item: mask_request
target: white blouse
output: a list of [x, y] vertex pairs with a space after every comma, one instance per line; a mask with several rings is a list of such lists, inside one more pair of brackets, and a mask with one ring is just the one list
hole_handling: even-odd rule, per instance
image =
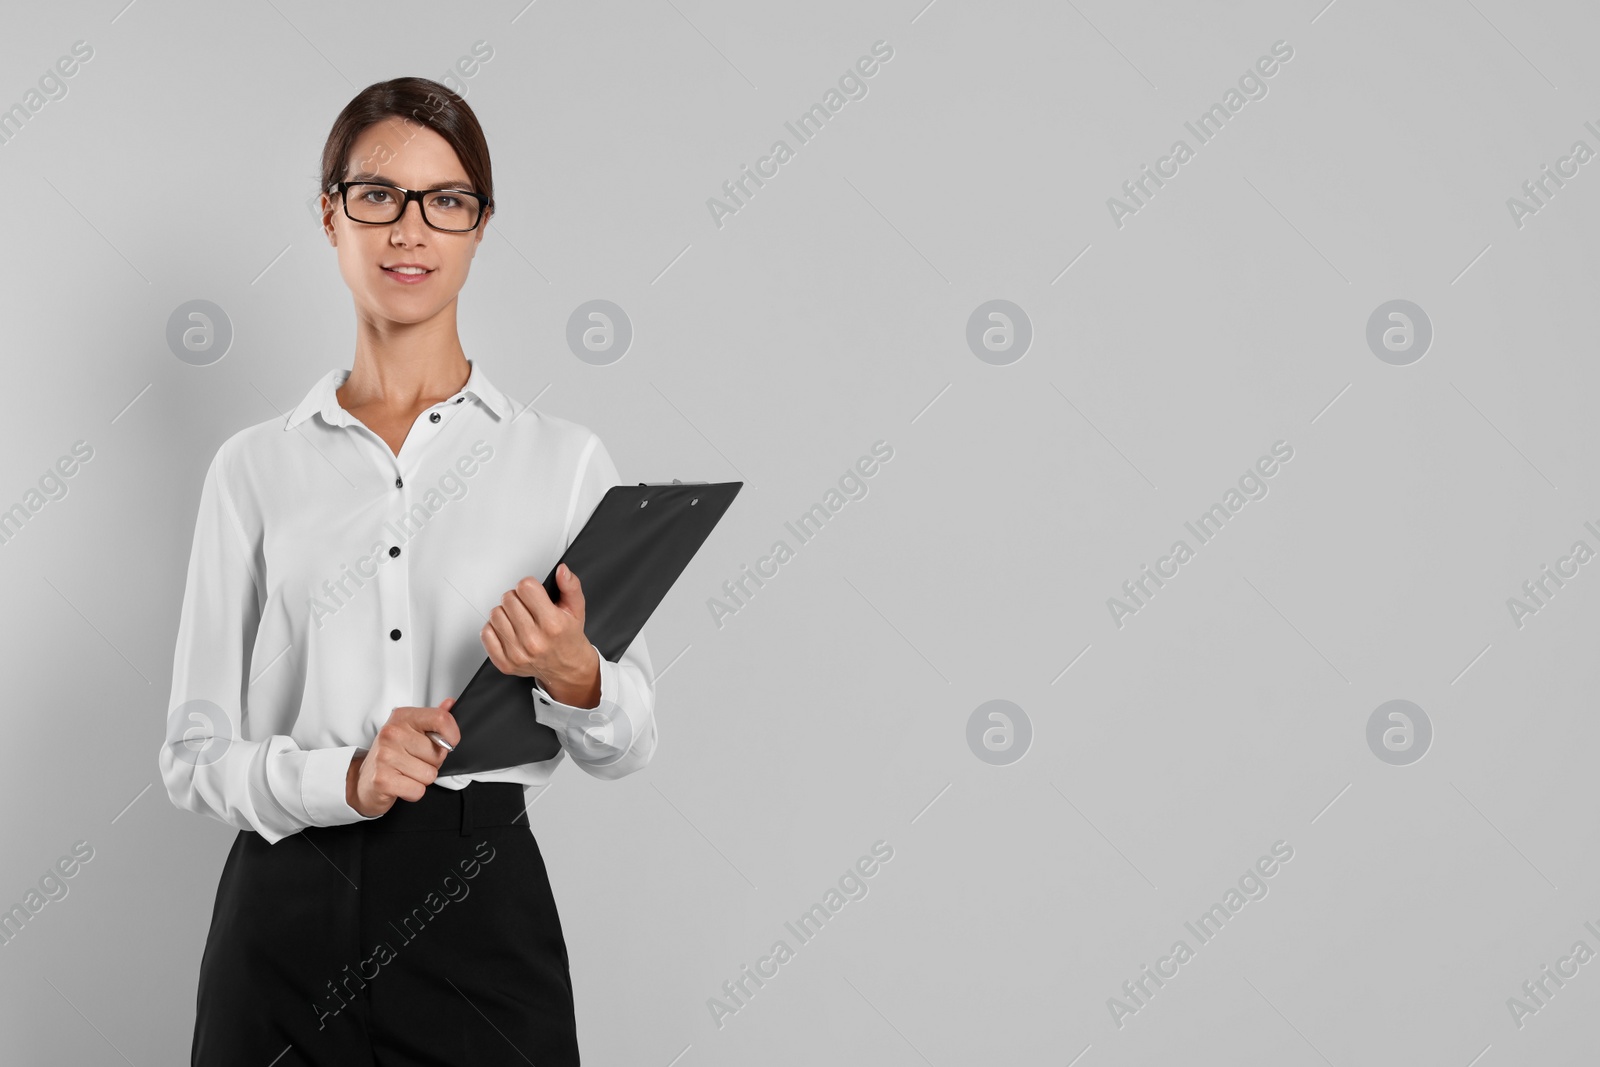
[[[240, 430], [218, 447], [203, 481], [174, 656], [167, 735], [158, 759], [171, 802], [275, 842], [306, 827], [352, 823], [364, 818], [346, 802], [346, 771], [357, 748], [368, 748], [395, 706], [428, 707], [460, 694], [487, 655], [478, 634], [504, 593], [526, 575], [542, 582], [619, 474], [600, 439], [584, 426], [525, 407], [518, 409], [473, 362], [461, 392], [419, 414], [397, 456], [377, 434], [339, 406], [336, 393], [351, 371], [329, 370], [291, 414]], [[473, 780], [521, 782], [531, 804], [566, 755], [596, 778], [615, 779], [647, 765], [656, 750], [654, 674], [642, 634], [616, 663], [600, 658], [601, 704], [612, 717], [602, 729], [591, 728], [592, 712], [555, 701], [529, 678], [537, 720], [556, 730], [563, 748], [547, 761], [435, 780], [455, 790]]]

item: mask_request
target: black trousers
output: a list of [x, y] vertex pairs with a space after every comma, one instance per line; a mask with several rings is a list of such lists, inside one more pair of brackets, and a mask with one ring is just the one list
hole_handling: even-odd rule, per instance
[[475, 782], [459, 792], [431, 785], [419, 802], [400, 800], [378, 820], [345, 826], [308, 828], [270, 845], [254, 831], [240, 831], [223, 869], [200, 971], [191, 1067], [441, 1067], [452, 1064], [575, 1067], [580, 1064], [567, 951], [542, 855], [528, 823], [520, 784]]

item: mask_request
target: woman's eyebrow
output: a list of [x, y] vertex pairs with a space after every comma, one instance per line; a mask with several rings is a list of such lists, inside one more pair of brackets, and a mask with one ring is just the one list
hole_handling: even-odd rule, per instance
[[[423, 187], [433, 189], [460, 189], [475, 191], [474, 187], [470, 180], [461, 178], [434, 181]], [[362, 170], [344, 180], [355, 182], [362, 182], [367, 181], [394, 184], [391, 178], [377, 172]]]

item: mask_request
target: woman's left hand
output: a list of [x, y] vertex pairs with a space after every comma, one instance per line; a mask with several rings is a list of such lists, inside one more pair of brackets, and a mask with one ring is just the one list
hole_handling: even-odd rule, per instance
[[521, 580], [491, 613], [490, 620], [479, 633], [492, 664], [503, 673], [537, 679], [551, 698], [580, 708], [599, 704], [599, 656], [584, 633], [585, 603], [579, 578], [562, 563], [555, 574], [561, 602], [552, 602], [542, 583], [531, 576]]

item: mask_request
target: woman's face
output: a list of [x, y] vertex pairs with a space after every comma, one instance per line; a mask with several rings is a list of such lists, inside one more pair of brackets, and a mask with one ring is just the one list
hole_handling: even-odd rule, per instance
[[[424, 223], [418, 202], [407, 203], [405, 213], [394, 223], [373, 225], [348, 218], [336, 192], [325, 195], [322, 203], [325, 234], [337, 251], [340, 271], [360, 312], [374, 319], [407, 324], [427, 321], [452, 304], [467, 279], [471, 262], [488, 223], [484, 219], [474, 232], [444, 232]], [[477, 191], [450, 145], [434, 130], [396, 116], [368, 128], [353, 142], [343, 178], [349, 180], [372, 179], [408, 189], [455, 188]], [[387, 268], [408, 264], [427, 268], [427, 275], [407, 277]]]

